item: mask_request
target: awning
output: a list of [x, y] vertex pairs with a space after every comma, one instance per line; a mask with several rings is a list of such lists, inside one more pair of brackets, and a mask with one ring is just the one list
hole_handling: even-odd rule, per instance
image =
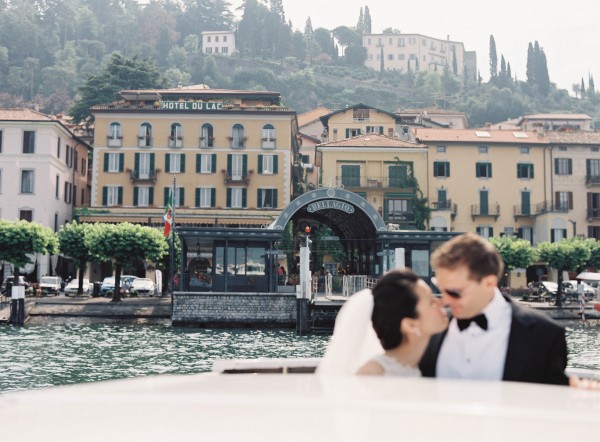
[[595, 281], [600, 281], [600, 273], [588, 272], [582, 272], [576, 276], [576, 279]]

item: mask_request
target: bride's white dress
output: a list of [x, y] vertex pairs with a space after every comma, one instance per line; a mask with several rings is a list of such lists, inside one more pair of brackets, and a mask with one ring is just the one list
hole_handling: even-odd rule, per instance
[[373, 307], [373, 297], [369, 288], [351, 295], [337, 314], [333, 334], [324, 356], [316, 371], [316, 374], [354, 375], [359, 368], [372, 358], [383, 353], [383, 349], [372, 326], [371, 318]]

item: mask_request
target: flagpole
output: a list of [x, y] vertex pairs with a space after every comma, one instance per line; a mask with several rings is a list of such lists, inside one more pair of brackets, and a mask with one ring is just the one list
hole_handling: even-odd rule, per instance
[[[176, 178], [174, 175], [173, 179], [172, 198], [172, 219], [171, 232], [170, 255], [170, 272], [169, 277], [170, 283], [171, 311], [173, 307], [174, 278], [174, 273], [175, 259], [174, 255], [175, 249], [174, 245], [175, 229], [175, 200]], [[181, 274], [180, 276], [180, 285], [181, 283]]]

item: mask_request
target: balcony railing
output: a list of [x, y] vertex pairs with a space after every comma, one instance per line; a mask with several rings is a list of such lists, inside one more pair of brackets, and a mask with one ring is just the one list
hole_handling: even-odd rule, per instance
[[229, 185], [235, 185], [237, 184], [246, 186], [250, 184], [250, 176], [254, 171], [249, 169], [245, 175], [238, 175], [234, 176], [229, 174], [226, 170], [222, 170], [224, 177], [224, 184]]
[[560, 204], [557, 205], [552, 203], [546, 202], [536, 204], [533, 208], [533, 212], [535, 215], [539, 215], [547, 213], [567, 213], [569, 210], [568, 205], [564, 205]]
[[532, 209], [532, 205], [515, 205], [513, 208], [513, 214], [515, 218], [518, 217], [528, 217], [533, 216], [535, 215]]
[[169, 136], [168, 139], [168, 147], [173, 148], [179, 148], [183, 147], [183, 137], [181, 136]]
[[471, 205], [471, 215], [473, 219], [476, 217], [494, 217], [496, 220], [500, 214], [500, 204], [492, 204], [484, 207], [477, 205]]
[[433, 202], [430, 203], [430, 209], [433, 211], [449, 211], [453, 219], [456, 215], [457, 211], [457, 204], [453, 204], [450, 199], [449, 199], [441, 201]]
[[358, 177], [340, 176], [336, 176], [336, 182], [341, 183], [346, 188], [352, 188], [357, 189], [362, 188], [366, 189], [387, 188], [385, 189], [394, 188], [398, 189], [417, 188], [417, 180], [412, 177], [401, 178], [389, 177], [368, 177], [362, 176]]
[[154, 169], [147, 171], [141, 171], [138, 169], [133, 170], [129, 169], [130, 177], [131, 182], [150, 182], [155, 183], [157, 179], [157, 175], [160, 170], [158, 169]]
[[587, 211], [587, 219], [589, 220], [600, 219], [600, 208], [588, 208]]
[[600, 184], [600, 175], [586, 175], [586, 186], [590, 187], [591, 186], [599, 186]]

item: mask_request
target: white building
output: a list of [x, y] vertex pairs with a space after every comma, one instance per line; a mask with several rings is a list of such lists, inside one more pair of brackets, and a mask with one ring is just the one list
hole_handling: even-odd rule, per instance
[[[20, 219], [37, 222], [56, 231], [64, 224], [72, 220], [74, 207], [87, 205], [89, 201], [88, 174], [88, 144], [72, 134], [66, 126], [51, 117], [29, 109], [0, 109], [0, 218], [8, 220]], [[34, 277], [46, 274], [55, 274], [47, 257], [40, 257], [37, 261], [39, 274]]]
[[205, 54], [214, 54], [226, 56], [230, 56], [236, 51], [235, 42], [235, 33], [232, 31], [206, 31], [202, 33], [202, 49]]

